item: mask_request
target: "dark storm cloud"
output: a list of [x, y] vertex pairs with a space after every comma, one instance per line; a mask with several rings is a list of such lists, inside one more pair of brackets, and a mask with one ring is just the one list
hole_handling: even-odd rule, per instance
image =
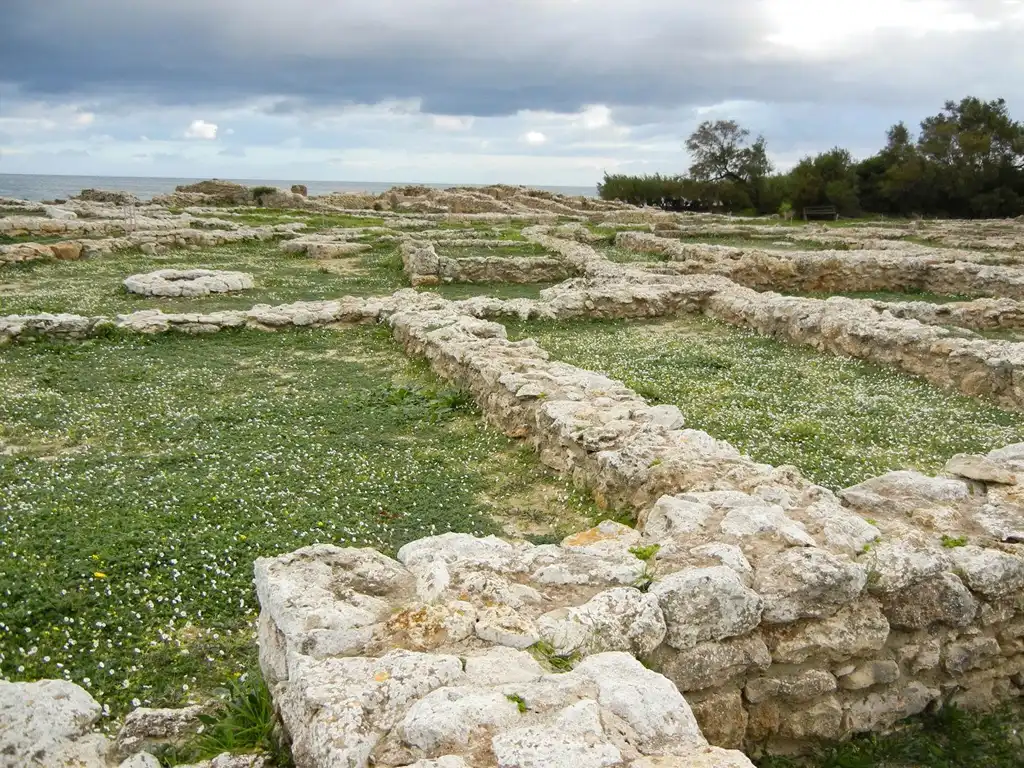
[[[756, 45], [761, 32], [747, 0], [723, 0], [709, 10], [704, 4], [657, 2], [630, 3], [521, 0], [492, 4], [473, 0], [363, 1], [343, 0], [266, 0], [158, 3], [121, 0], [5, 0], [0, 41], [0, 77], [13, 80], [24, 94], [55, 98], [77, 93], [125, 93], [163, 103], [229, 102], [267, 94], [287, 94], [289, 101], [271, 108], [279, 112], [301, 111], [305, 106], [343, 102], [374, 103], [384, 99], [422, 98], [427, 112], [502, 116], [525, 108], [570, 111], [587, 102], [668, 103], [715, 98], [730, 70], [743, 65], [739, 52]], [[738, 95], [753, 96], [770, 71], [730, 87]]]
[[[41, 101], [73, 105], [109, 118], [113, 136], [181, 134], [183, 125], [157, 130], [162, 113], [146, 106], [211, 107], [212, 119], [221, 110], [243, 105], [251, 114], [234, 122], [239, 132], [234, 140], [285, 139], [294, 128], [282, 116], [300, 122], [306, 139], [321, 136], [310, 124], [343, 104], [374, 104], [389, 100], [421, 100], [424, 113], [494, 117], [530, 110], [572, 113], [589, 104], [610, 105], [616, 125], [633, 127], [632, 139], [658, 138], [694, 117], [693, 107], [736, 101], [757, 103], [757, 110], [721, 113], [766, 134], [775, 149], [792, 153], [826, 142], [874, 146], [895, 119], [912, 122], [969, 92], [987, 98], [1004, 96], [1019, 115], [1024, 106], [1024, 21], [1009, 21], [1024, 5], [1003, 0], [953, 0], [942, 7], [972, 14], [962, 29], [921, 32], [912, 25], [878, 30], [847, 46], [827, 44], [811, 50], [773, 45], [767, 38], [779, 29], [779, 8], [791, 0], [371, 0], [0, 0], [0, 119], [20, 102]], [[371, 146], [379, 124], [349, 128], [349, 141]], [[830, 5], [819, 10], [836, 31], [851, 20]], [[782, 15], [783, 31], [800, 30], [805, 15]], [[531, 153], [555, 152], [555, 141], [530, 149]], [[941, 0], [912, 0], [921, 6], [941, 7]], [[340, 137], [327, 131], [321, 143], [336, 144]], [[887, 6], [911, 6], [906, 0], [892, 0]]]
[[23, 96], [58, 99], [85, 94], [108, 98], [100, 106], [115, 109], [119, 98], [168, 104], [232, 103], [270, 94], [288, 97], [267, 107], [272, 114], [292, 114], [339, 103], [375, 103], [385, 99], [421, 98], [424, 111], [443, 114], [506, 115], [521, 109], [572, 111], [587, 103], [643, 106], [711, 103], [732, 98], [771, 101], [838, 99], [869, 93], [880, 101], [916, 80], [912, 71], [872, 82], [875, 72], [870, 62], [839, 72], [772, 51], [764, 39], [769, 31], [766, 0], [718, 0], [714, 3], [671, 0], [509, 0], [499, 3], [465, 0], [195, 0], [160, 3], [148, 0], [4, 0], [0, 33], [0, 79], [14, 81]]

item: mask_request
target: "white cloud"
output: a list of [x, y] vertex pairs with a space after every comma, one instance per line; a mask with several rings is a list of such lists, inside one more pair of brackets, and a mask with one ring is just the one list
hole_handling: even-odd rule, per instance
[[529, 131], [523, 135], [522, 139], [525, 143], [536, 146], [543, 144], [548, 140], [544, 133], [537, 131]]
[[984, 19], [956, 7], [948, 0], [831, 0], [824, 8], [819, 0], [774, 0], [767, 9], [775, 30], [766, 37], [769, 43], [811, 54], [834, 55], [844, 48], [848, 50], [870, 35], [883, 31], [896, 31], [912, 37], [920, 37], [930, 33], [958, 34], [996, 29], [1000, 23], [993, 19]]
[[95, 120], [95, 115], [90, 112], [81, 112], [76, 115], [73, 121], [76, 126], [85, 127], [93, 124]]
[[454, 132], [470, 130], [473, 126], [474, 122], [474, 118], [470, 116], [432, 115], [432, 122], [435, 129]]
[[210, 140], [215, 140], [217, 137], [218, 128], [217, 124], [207, 122], [201, 118], [193, 121], [184, 133], [185, 138], [191, 139]]

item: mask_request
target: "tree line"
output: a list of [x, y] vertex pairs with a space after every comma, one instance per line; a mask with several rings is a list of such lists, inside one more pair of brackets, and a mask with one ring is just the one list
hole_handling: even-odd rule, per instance
[[606, 174], [597, 189], [601, 198], [680, 211], [712, 211], [757, 214], [800, 215], [805, 207], [832, 206], [845, 218], [869, 214], [963, 218], [990, 218], [1013, 217], [1024, 214], [1024, 124], [1011, 118], [1004, 99], [987, 101], [968, 96], [957, 103], [949, 100], [938, 114], [923, 120], [916, 138], [902, 121], [887, 131], [885, 145], [878, 153], [858, 162], [848, 150], [838, 147], [803, 159], [787, 173], [776, 172], [768, 158], [766, 141], [762, 135], [751, 141], [750, 132], [733, 120], [705, 121], [685, 141], [693, 162], [685, 176]]

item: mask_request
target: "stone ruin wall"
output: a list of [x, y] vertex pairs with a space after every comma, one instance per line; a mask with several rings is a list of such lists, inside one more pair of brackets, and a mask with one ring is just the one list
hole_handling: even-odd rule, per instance
[[663, 255], [670, 263], [669, 268], [685, 273], [720, 274], [748, 287], [760, 290], [779, 290], [801, 292], [879, 291], [924, 292], [949, 295], [994, 296], [1019, 300], [1024, 299], [1024, 276], [1020, 269], [968, 262], [956, 258], [956, 254], [930, 255], [903, 254], [886, 251], [783, 252], [710, 245], [692, 245], [641, 232], [620, 232], [616, 237], [616, 245], [635, 252]]
[[[956, 457], [943, 478], [896, 471], [835, 495], [801, 477], [794, 468], [759, 465], [704, 433], [685, 429], [677, 408], [648, 405], [632, 391], [603, 376], [550, 360], [534, 342], [507, 342], [501, 325], [462, 316], [449, 307], [398, 310], [386, 320], [409, 353], [425, 355], [439, 375], [471, 390], [492, 424], [536, 446], [542, 461], [592, 488], [604, 505], [639, 510], [637, 530], [608, 523], [548, 548], [448, 534], [415, 542], [398, 554], [411, 590], [369, 592], [382, 602], [351, 626], [348, 605], [315, 606], [335, 620], [314, 634], [297, 630], [310, 606], [287, 602], [262, 587], [261, 649], [264, 666], [285, 699], [307, 700], [312, 682], [303, 668], [293, 682], [289, 666], [306, 664], [299, 647], [316, 656], [324, 646], [351, 656], [393, 648], [470, 656], [493, 644], [521, 650], [540, 640], [567, 655], [626, 651], [639, 656], [683, 691], [706, 737], [716, 746], [792, 750], [812, 741], [885, 728], [941, 699], [981, 707], [1020, 694], [1024, 679], [1024, 579], [1022, 489], [1015, 476], [1024, 469], [1024, 446], [1014, 446], [984, 457]], [[321, 554], [301, 552], [258, 565], [258, 583], [295, 562], [315, 562], [324, 579], [346, 579], [330, 561], [354, 557], [334, 550]], [[276, 587], [294, 599], [310, 581], [280, 575]], [[967, 546], [943, 546], [947, 531], [970, 534]], [[298, 715], [291, 722], [302, 744], [315, 739]], [[647, 564], [629, 550], [653, 544], [661, 547]], [[362, 606], [367, 595], [350, 582], [346, 599]], [[399, 727], [395, 749], [410, 749]], [[646, 591], [635, 588], [650, 576], [656, 580]]]
[[[554, 257], [524, 257], [478, 256], [463, 258], [454, 258], [436, 253], [436, 243], [407, 239], [401, 242], [403, 268], [413, 286], [437, 285], [444, 283], [486, 283], [490, 282], [525, 283], [560, 282], [572, 276], [572, 271], [561, 259]], [[513, 247], [520, 244], [512, 241], [490, 241], [486, 247]], [[468, 244], [479, 245], [477, 241], [469, 239]]]
[[[241, 311], [166, 314], [154, 309], [111, 318], [52, 315], [0, 318], [0, 342], [43, 337], [73, 339], [117, 331], [209, 333], [228, 328], [328, 327], [351, 322], [386, 322], [407, 353], [424, 356], [439, 375], [470, 391], [492, 425], [536, 448], [542, 462], [591, 490], [602, 507], [635, 513], [636, 529], [608, 522], [549, 547], [448, 534], [407, 544], [395, 561], [368, 550], [317, 547], [257, 562], [261, 660], [301, 767], [343, 764], [474, 766], [531, 755], [545, 765], [628, 765], [637, 768], [751, 765], [742, 755], [710, 748], [799, 751], [814, 741], [882, 729], [941, 701], [986, 708], [1024, 692], [1024, 445], [952, 459], [941, 477], [896, 471], [835, 494], [810, 482], [794, 468], [758, 464], [706, 433], [689, 429], [674, 406], [651, 406], [619, 382], [551, 359], [534, 341], [509, 342], [497, 318], [666, 317], [680, 312], [701, 313], [816, 348], [892, 364], [1019, 410], [1024, 402], [1022, 344], [965, 339], [933, 324], [953, 320], [977, 327], [1020, 327], [1020, 306], [1010, 298], [944, 306], [784, 297], [735, 284], [738, 275], [815, 270], [819, 254], [780, 255], [734, 270], [734, 256], [701, 247], [701, 274], [660, 274], [641, 265], [615, 265], [573, 237], [569, 224], [555, 237], [542, 227], [523, 231], [577, 277], [542, 293], [540, 300], [475, 298], [457, 302], [406, 290], [384, 298], [307, 302]], [[548, 660], [523, 651], [540, 641], [553, 657], [578, 661], [573, 672], [554, 674]], [[618, 235], [630, 248], [666, 248], [661, 239], [631, 232]], [[884, 258], [855, 258], [852, 272], [893, 269]], [[1012, 284], [997, 268], [977, 267], [1000, 291]], [[409, 242], [402, 256], [436, 250]], [[538, 742], [556, 750], [537, 757]]]

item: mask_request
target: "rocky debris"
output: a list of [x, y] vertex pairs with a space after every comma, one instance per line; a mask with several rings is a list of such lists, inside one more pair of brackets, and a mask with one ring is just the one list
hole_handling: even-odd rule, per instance
[[[296, 652], [290, 677], [275, 684], [275, 695], [298, 768], [341, 765], [422, 766], [494, 765], [521, 766], [621, 766], [646, 756], [676, 759], [671, 765], [692, 765], [686, 760], [706, 755], [708, 747], [684, 698], [667, 679], [645, 668], [628, 653], [593, 654], [571, 672], [556, 674], [515, 661], [515, 657], [495, 657], [511, 662], [510, 672], [495, 676], [496, 664], [486, 659], [497, 651], [467, 651], [463, 661], [455, 655], [392, 650], [379, 657], [311, 659]], [[751, 765], [738, 753], [722, 753], [740, 765]], [[514, 671], [517, 667], [530, 672], [525, 675]]]
[[198, 733], [203, 726], [200, 716], [207, 713], [207, 707], [195, 705], [178, 709], [155, 709], [139, 707], [128, 714], [117, 734], [115, 742], [119, 755], [128, 756], [143, 751], [152, 752], [159, 748], [169, 745], [180, 745]]
[[57, 680], [44, 680], [31, 683], [15, 683], [0, 681], [0, 768], [24, 768], [28, 766], [44, 766], [55, 768], [159, 768], [159, 761], [149, 753], [136, 752], [121, 762], [113, 743], [94, 728], [102, 713], [101, 705], [82, 688], [67, 681]]
[[118, 206], [135, 205], [139, 204], [139, 199], [134, 195], [128, 192], [104, 190], [90, 188], [81, 190], [79, 194], [71, 198], [73, 200], [110, 204]]
[[1000, 463], [987, 457], [967, 454], [955, 454], [947, 463], [944, 470], [947, 474], [953, 475], [981, 482], [1014, 485], [1018, 481], [1015, 473]]
[[124, 286], [129, 292], [147, 296], [174, 297], [195, 297], [218, 293], [234, 292], [253, 288], [255, 284], [252, 275], [243, 272], [199, 269], [183, 270], [165, 269], [148, 273], [133, 275], [123, 281]]

